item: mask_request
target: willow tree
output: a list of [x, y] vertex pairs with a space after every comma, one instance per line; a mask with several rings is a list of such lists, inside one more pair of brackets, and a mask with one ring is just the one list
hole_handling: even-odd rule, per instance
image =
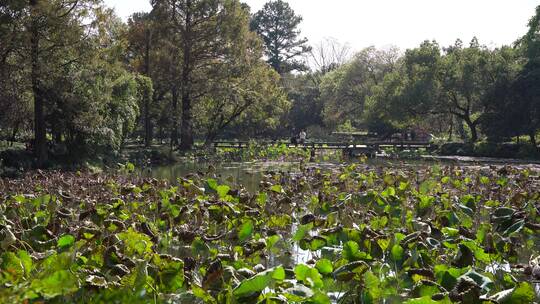
[[[151, 93], [150, 80], [127, 71], [125, 65], [126, 44], [122, 36], [126, 29], [124, 23], [110, 10], [97, 5], [87, 19], [90, 28], [76, 45], [76, 47], [65, 49], [63, 54], [53, 61], [54, 65], [46, 66], [51, 69], [62, 61], [61, 69], [52, 69], [44, 85], [45, 91], [47, 130], [50, 134], [57, 154], [63, 154], [64, 151], [76, 161], [88, 156], [92, 157], [98, 153], [106, 153], [119, 150], [126, 139], [131, 133], [139, 113], [139, 106]], [[63, 62], [63, 58], [71, 58], [70, 62]]]

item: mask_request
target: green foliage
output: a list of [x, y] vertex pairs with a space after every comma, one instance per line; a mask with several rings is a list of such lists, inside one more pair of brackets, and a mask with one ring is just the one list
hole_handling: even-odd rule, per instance
[[316, 268], [318, 269], [321, 274], [329, 274], [333, 272], [333, 266], [331, 261], [327, 259], [319, 259], [316, 264]]
[[352, 61], [327, 74], [323, 77], [320, 85], [321, 99], [324, 104], [324, 121], [327, 126], [335, 127], [345, 121], [350, 120], [354, 126], [358, 126], [368, 99], [372, 94], [376, 84], [382, 81], [386, 74], [390, 73], [395, 67], [398, 56], [397, 50], [381, 51], [371, 47], [363, 50], [355, 55]]
[[131, 228], [124, 232], [118, 234], [118, 238], [123, 241], [124, 240], [126, 253], [132, 256], [147, 257], [152, 252], [151, 247], [152, 249], [152, 242], [148, 236], [144, 234], [138, 232]]
[[249, 221], [244, 222], [240, 228], [238, 233], [238, 237], [241, 242], [243, 242], [247, 240], [252, 234], [254, 229], [254, 225], [252, 221], [251, 220], [247, 220]]
[[501, 142], [520, 135], [528, 135], [534, 148], [537, 144], [536, 138], [539, 128], [537, 103], [533, 102], [538, 94], [532, 84], [538, 82], [538, 61], [535, 54], [538, 26], [538, 17], [531, 19], [529, 33], [520, 40], [518, 49], [506, 46], [494, 49], [481, 45], [475, 37], [466, 48], [459, 39], [453, 46], [442, 48], [435, 42], [426, 41], [416, 48], [407, 50], [403, 56], [370, 49], [362, 51], [350, 62], [325, 76], [320, 86], [321, 95], [324, 105], [324, 120], [326, 125], [333, 128], [349, 120], [357, 127], [361, 127], [385, 136], [410, 127], [428, 129], [432, 134], [443, 135], [447, 133], [450, 139], [457, 133], [463, 141], [473, 143], [485, 136], [491, 141]]
[[[470, 300], [474, 303], [489, 299], [504, 303], [529, 303], [537, 301], [533, 286], [525, 282], [534, 276], [538, 263], [538, 198], [537, 170], [527, 171], [509, 166], [503, 169], [451, 166], [422, 166], [397, 168], [356, 165], [326, 169], [306, 169], [299, 172], [292, 183], [287, 173], [271, 172], [262, 179], [257, 195], [250, 194], [240, 185], [220, 184], [213, 175], [197, 174], [170, 184], [125, 174], [121, 176], [74, 173], [45, 173], [6, 183], [5, 194], [0, 194], [0, 241], [3, 250], [0, 259], [0, 302], [48, 301], [73, 303], [86, 302], [129, 301], [134, 303], [201, 300], [210, 303], [273, 301], [277, 299], [302, 303], [330, 303], [330, 298], [347, 303], [399, 302], [420, 303], [456, 303]], [[89, 200], [103, 202], [99, 204], [83, 204], [70, 198], [81, 193]], [[71, 185], [59, 196], [52, 195], [62, 182]], [[531, 274], [522, 271], [528, 262]]]
[[289, 147], [285, 144], [263, 145], [257, 145], [255, 141], [246, 148], [242, 149], [219, 149], [218, 153], [218, 157], [227, 160], [249, 161], [252, 160], [295, 160], [302, 159], [306, 160], [310, 158], [310, 151], [307, 149], [293, 147]]
[[265, 53], [268, 58], [268, 62], [280, 75], [294, 71], [308, 70], [305, 64], [298, 59], [304, 54], [310, 51], [306, 38], [301, 39], [298, 37], [300, 33], [298, 27], [302, 21], [302, 17], [295, 14], [287, 2], [280, 0], [268, 1], [261, 10], [255, 13], [251, 21], [251, 29], [260, 35], [266, 47]]
[[281, 266], [276, 268], [270, 269], [260, 273], [242, 282], [234, 289], [233, 294], [237, 297], [244, 297], [254, 293], [260, 292], [269, 287], [276, 281], [281, 281], [285, 279], [285, 271]]
[[[314, 128], [318, 127], [322, 130], [323, 122], [322, 114], [324, 105], [324, 101], [320, 97], [320, 93], [319, 84], [321, 75], [311, 73], [303, 75], [287, 75], [282, 78], [286, 85], [285, 89], [288, 94], [288, 98], [291, 103], [290, 110], [285, 118], [288, 125], [283, 127], [289, 127], [298, 130], [309, 128]], [[320, 138], [324, 132], [316, 132], [319, 134], [314, 134], [313, 130], [308, 130], [308, 134], [314, 138]], [[289, 135], [290, 130], [285, 134]]]
[[532, 287], [529, 283], [525, 282], [520, 282], [522, 283], [518, 283], [516, 287], [509, 290], [505, 290], [491, 297], [500, 303], [507, 304], [521, 304], [530, 303], [534, 301], [536, 296], [534, 291]]
[[509, 138], [524, 135], [529, 136], [532, 147], [537, 147], [537, 134], [540, 129], [540, 107], [537, 102], [540, 92], [535, 84], [540, 80], [540, 43], [539, 34], [540, 7], [537, 7], [536, 14], [529, 22], [529, 31], [519, 40], [517, 49], [503, 49], [505, 58], [519, 58], [518, 62], [510, 72], [504, 71], [505, 78], [497, 83], [492, 92], [492, 102], [487, 105], [487, 109], [482, 118], [482, 123], [491, 141], [503, 141]]
[[437, 80], [441, 54], [439, 45], [435, 42], [425, 41], [417, 48], [407, 50], [404, 56], [399, 60], [396, 68], [380, 76], [381, 80], [372, 88], [373, 92], [367, 102], [366, 117], [367, 123], [372, 131], [376, 131], [382, 134], [387, 134], [399, 128], [413, 123], [418, 116], [426, 114], [434, 107], [434, 103], [438, 101], [439, 95], [438, 90], [440, 85]]
[[317, 268], [313, 268], [303, 264], [297, 264], [294, 270], [295, 274], [297, 280], [303, 282], [307, 286], [315, 288], [322, 288], [324, 284], [322, 280], [322, 277]]
[[[0, 82], [11, 89], [2, 91], [1, 99], [4, 112], [0, 114], [0, 137], [11, 135], [15, 140], [19, 134], [32, 129], [31, 116], [34, 108], [43, 107], [43, 113], [38, 121], [40, 129], [38, 151], [42, 154], [52, 149], [55, 157], [80, 162], [85, 158], [118, 152], [130, 136], [136, 137], [143, 133], [146, 145], [150, 147], [153, 137], [175, 136], [182, 113], [183, 132], [186, 138], [193, 138], [193, 127], [197, 128], [196, 135], [202, 135], [211, 140], [228, 129], [245, 131], [242, 135], [253, 135], [274, 130], [280, 125], [280, 118], [289, 110], [289, 104], [279, 85], [279, 75], [262, 61], [263, 47], [257, 34], [249, 30], [249, 11], [237, 1], [195, 1], [191, 7], [184, 6], [174, 7], [195, 16], [212, 15], [190, 24], [194, 36], [206, 37], [203, 41], [189, 39], [168, 13], [173, 8], [162, 1], [156, 1], [150, 14], [135, 14], [126, 25], [99, 1], [88, 0], [76, 2], [70, 11], [70, 3], [55, 1], [35, 6], [11, 0], [6, 8], [7, 18], [0, 20], [2, 36], [9, 37], [7, 45], [2, 44], [2, 68]], [[38, 52], [30, 53], [33, 33], [38, 36]], [[179, 111], [179, 102], [185, 103], [185, 111]], [[46, 148], [46, 141], [51, 141], [53, 149]], [[186, 53], [191, 60], [183, 61]], [[181, 71], [194, 71], [188, 75]], [[46, 161], [45, 154], [39, 162]]]
[[[332, 59], [315, 58], [318, 71], [296, 74], [291, 71], [307, 70], [300, 58], [311, 50], [298, 29], [302, 20], [285, 1], [271, 1], [252, 16], [247, 6], [236, 0], [152, 1], [152, 12], [133, 14], [126, 25], [98, 0], [70, 2], [57, 0], [40, 3], [11, 0], [3, 3], [0, 24], [0, 35], [5, 38], [0, 46], [0, 108], [0, 138], [29, 143], [32, 138], [36, 139], [27, 156], [33, 153], [39, 167], [47, 165], [47, 154], [51, 154], [51, 162], [58, 160], [70, 164], [104, 156], [117, 156], [127, 140], [144, 138], [145, 145], [150, 148], [155, 138], [171, 140], [173, 147], [181, 139], [181, 148], [191, 148], [195, 137], [210, 142], [221, 137], [259, 137], [290, 136], [293, 129], [313, 128], [321, 138], [336, 130], [370, 130], [385, 138], [403, 130], [418, 129], [437, 136], [438, 141], [452, 141], [457, 134], [463, 142], [509, 142], [527, 136], [530, 143], [521, 147], [517, 156], [537, 157], [540, 110], [538, 104], [540, 73], [539, 12], [529, 22], [529, 29], [513, 47], [488, 48], [474, 39], [466, 47], [459, 39], [453, 46], [441, 47], [436, 41], [426, 41], [400, 55], [397, 49], [379, 50], [372, 47], [362, 50], [347, 62], [338, 44], [330, 42], [326, 47], [333, 48]], [[328, 54], [323, 42], [310, 56]], [[187, 24], [182, 16], [193, 17]], [[262, 60], [265, 54], [270, 66]], [[500, 156], [497, 151], [488, 156]]]
[[65, 248], [69, 247], [73, 245], [75, 241], [75, 238], [71, 235], [63, 235], [58, 241], [57, 246], [60, 248]]
[[[36, 111], [38, 134], [34, 134], [36, 155], [40, 166], [44, 165], [47, 153], [46, 140], [52, 141], [55, 149], [54, 153], [63, 156], [79, 157], [91, 154], [101, 146], [118, 150], [126, 137], [131, 133], [138, 113], [136, 87], [133, 77], [122, 64], [125, 46], [119, 37], [122, 31], [123, 24], [110, 11], [106, 11], [98, 1], [88, 0], [69, 3], [61, 1], [52, 1], [36, 4], [32, 2], [13, 6], [12, 16], [26, 26], [18, 26], [10, 35], [11, 51], [6, 59], [8, 66], [19, 65], [20, 86], [14, 86], [13, 97], [18, 96], [18, 111], [24, 114], [26, 104], [31, 100]], [[14, 120], [15, 129], [25, 126], [20, 121]], [[1, 28], [6, 25], [3, 18]]]

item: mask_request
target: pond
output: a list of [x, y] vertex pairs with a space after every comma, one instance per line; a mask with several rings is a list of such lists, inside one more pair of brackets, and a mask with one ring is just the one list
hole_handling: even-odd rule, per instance
[[[510, 162], [506, 163], [496, 160], [480, 159], [445, 158], [441, 159], [399, 160], [384, 158], [369, 159], [362, 163], [357, 160], [351, 160], [343, 162], [316, 162], [310, 163], [286, 161], [263, 161], [208, 163], [204, 162], [186, 162], [168, 166], [151, 168], [141, 173], [145, 176], [168, 180], [173, 182], [178, 178], [185, 177], [191, 174], [198, 173], [205, 176], [209, 173], [221, 182], [234, 186], [242, 185], [250, 192], [254, 194], [261, 190], [260, 185], [267, 173], [278, 172], [283, 176], [289, 176], [300, 175], [304, 169], [320, 169], [324, 172], [332, 171], [339, 173], [347, 166], [353, 163], [361, 164], [367, 171], [375, 169], [377, 171], [389, 168], [396, 169], [404, 169], [410, 172], [426, 170], [439, 166], [459, 167], [464, 170], [471, 169], [479, 169], [478, 174], [495, 169], [498, 170], [507, 165], [520, 171], [525, 169], [535, 172], [531, 178], [538, 181], [539, 165], [532, 163]], [[297, 242], [284, 242], [277, 246], [277, 251], [268, 256], [264, 266], [268, 268], [282, 265], [288, 268], [293, 268], [299, 264], [307, 264], [314, 259], [320, 259], [322, 255], [321, 250], [311, 251], [302, 249]], [[510, 264], [506, 263], [501, 264], [493, 263], [485, 267], [485, 272], [497, 275], [504, 273], [511, 273]], [[529, 249], [522, 249], [517, 255], [517, 261], [526, 264], [530, 257], [535, 255], [538, 251]], [[283, 232], [282, 237], [290, 239], [297, 233], [299, 226], [294, 222], [289, 232]], [[333, 289], [327, 286], [332, 303], [337, 303], [341, 293], [332, 294]], [[321, 232], [315, 229], [309, 232], [308, 237], [316, 237]], [[293, 217], [299, 218], [304, 215], [303, 210], [296, 210]], [[527, 240], [539, 244], [539, 239], [535, 237]], [[489, 215], [485, 215], [485, 222], [491, 221]], [[534, 287], [539, 294], [539, 287], [537, 283]], [[337, 250], [343, 250], [343, 247], [337, 247]]]
[[[540, 295], [538, 281], [540, 270], [540, 173], [527, 164], [507, 166], [474, 163], [456, 166], [452, 163], [374, 159], [354, 167], [350, 162], [303, 163], [299, 162], [186, 163], [139, 172], [160, 179], [144, 179], [128, 174], [102, 174], [54, 172], [26, 176], [23, 180], [6, 180], [0, 212], [0, 242], [4, 251], [0, 268], [0, 303], [21, 303], [32, 293], [46, 300], [51, 295], [59, 296], [58, 302], [83, 302], [115, 296], [119, 302], [220, 303], [219, 299], [228, 299], [233, 303], [256, 303], [275, 298], [287, 299], [280, 303], [383, 303], [459, 303], [468, 295], [479, 303], [480, 296], [496, 299], [505, 296], [526, 300], [508, 303], [533, 303]], [[160, 289], [136, 282], [143, 275]], [[248, 185], [249, 191], [234, 188], [234, 182]], [[51, 273], [65, 276], [65, 280], [52, 280]], [[190, 182], [175, 180], [186, 175]]]
[[[359, 160], [348, 160], [343, 162], [331, 161], [327, 161], [306, 163], [298, 161], [259, 161], [237, 162], [221, 162], [217, 163], [203, 162], [198, 162], [191, 160], [186, 161], [170, 165], [147, 168], [141, 171], [141, 176], [163, 179], [173, 182], [178, 178], [185, 177], [190, 174], [201, 173], [205, 174], [209, 173], [214, 174], [217, 179], [221, 182], [236, 186], [243, 185], [249, 192], [256, 193], [259, 189], [259, 184], [266, 172], [284, 172], [293, 174], [300, 172], [303, 167], [327, 170], [336, 169], [354, 163], [360, 163]], [[367, 159], [364, 165], [369, 169], [370, 167], [391, 168], [419, 168], [431, 166], [442, 166], [446, 165], [468, 167], [498, 167], [508, 164], [496, 159], [451, 157], [431, 159], [430, 158], [413, 160], [414, 159], [403, 160], [384, 158]], [[523, 169], [528, 169], [534, 171], [540, 171], [540, 166], [536, 163], [530, 163], [512, 160], [510, 163], [514, 166]]]
[[298, 172], [300, 169], [300, 163], [292, 162], [237, 162], [215, 163], [187, 161], [178, 164], [149, 168], [142, 171], [142, 175], [146, 177], [151, 177], [159, 179], [165, 179], [173, 182], [178, 178], [185, 177], [190, 174], [194, 174], [199, 172], [204, 174], [208, 173], [213, 174], [220, 182], [232, 185], [237, 185], [242, 184], [246, 189], [252, 193], [258, 191], [259, 187], [259, 182], [263, 179], [264, 172], [273, 171]]

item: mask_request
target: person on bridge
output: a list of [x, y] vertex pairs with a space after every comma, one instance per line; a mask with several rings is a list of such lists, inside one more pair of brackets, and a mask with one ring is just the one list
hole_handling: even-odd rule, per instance
[[299, 140], [300, 144], [304, 144], [306, 143], [307, 135], [306, 131], [304, 130], [302, 130], [299, 135]]

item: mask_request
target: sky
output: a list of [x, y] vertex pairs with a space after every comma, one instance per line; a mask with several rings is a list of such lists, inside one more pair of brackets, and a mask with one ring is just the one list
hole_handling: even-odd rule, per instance
[[[536, 6], [540, 5], [540, 0], [289, 0], [288, 2], [297, 14], [301, 15], [304, 19], [301, 25], [302, 36], [307, 37], [311, 43], [316, 44], [326, 38], [333, 38], [350, 46], [355, 51], [371, 46], [382, 48], [396, 46], [403, 50], [415, 47], [425, 40], [436, 40], [443, 46], [452, 45], [458, 38], [468, 43], [475, 35], [481, 43], [493, 47], [512, 43], [526, 32], [528, 20], [534, 15]], [[134, 12], [150, 10], [149, 0], [104, 0], [108, 5], [115, 8], [118, 14], [125, 19]], [[266, 0], [244, 0], [254, 12], [262, 8]]]

